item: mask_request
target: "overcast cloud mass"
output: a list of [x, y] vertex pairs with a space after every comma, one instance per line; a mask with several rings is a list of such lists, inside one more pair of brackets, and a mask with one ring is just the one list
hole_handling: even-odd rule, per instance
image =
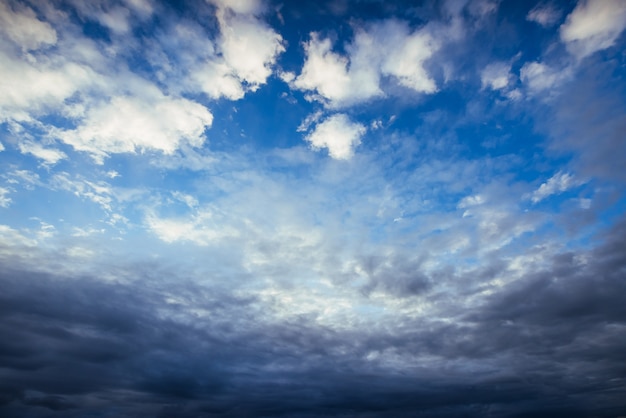
[[201, 0], [166, 2], [148, 0], [0, 0], [0, 416], [5, 417], [275, 417], [625, 417], [626, 409], [626, 0], [520, 1], [479, 0], [413, 1], [339, 0], [319, 1]]

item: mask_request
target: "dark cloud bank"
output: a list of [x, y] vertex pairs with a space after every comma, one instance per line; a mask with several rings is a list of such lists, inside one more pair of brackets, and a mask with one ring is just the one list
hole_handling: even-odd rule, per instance
[[[134, 280], [124, 282], [104, 281], [98, 277], [63, 277], [16, 267], [4, 259], [0, 281], [0, 415], [4, 417], [155, 416], [293, 416], [572, 417], [617, 417], [626, 413], [626, 303], [626, 222], [620, 222], [592, 251], [555, 255], [548, 265], [503, 288], [474, 310], [456, 309], [453, 302], [440, 300], [456, 321], [443, 323], [401, 318], [391, 328], [345, 332], [323, 328], [305, 316], [278, 321], [266, 320], [263, 311], [268, 308], [253, 297], [236, 297], [224, 288], [199, 286], [196, 281], [171, 276], [155, 281], [155, 266], [127, 267]], [[392, 353], [406, 360], [400, 368], [367, 356], [374, 351]]]

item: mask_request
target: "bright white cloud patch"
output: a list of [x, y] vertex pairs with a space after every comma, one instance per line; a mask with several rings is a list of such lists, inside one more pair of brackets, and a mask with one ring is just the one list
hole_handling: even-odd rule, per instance
[[578, 58], [583, 58], [598, 51], [611, 47], [626, 26], [626, 1], [620, 0], [581, 0], [560, 29], [561, 40], [566, 43], [568, 50]]
[[86, 84], [90, 79], [89, 75], [90, 71], [83, 66], [72, 63], [65, 63], [58, 65], [41, 64], [37, 63], [31, 64], [6, 54], [0, 51], [0, 84], [2, 91], [0, 98], [0, 121], [12, 120], [29, 120], [41, 113], [45, 113], [56, 107]]
[[[207, 50], [215, 51], [201, 61], [194, 64], [190, 72], [191, 83], [184, 90], [192, 90], [197, 86], [212, 98], [226, 97], [231, 100], [241, 99], [247, 91], [255, 91], [266, 82], [272, 71], [278, 57], [285, 49], [282, 36], [256, 16], [264, 11], [262, 3], [255, 1], [221, 1], [214, 1], [217, 7], [217, 17], [220, 29], [220, 36], [215, 45], [198, 46], [186, 54], [188, 59], [193, 60], [194, 55], [204, 56]], [[181, 37], [180, 47], [185, 48], [189, 40], [197, 44], [197, 38], [207, 36], [199, 32], [183, 28], [178, 30], [177, 36]]]
[[239, 231], [225, 224], [222, 216], [218, 217], [214, 210], [204, 209], [197, 211], [193, 216], [186, 218], [162, 218], [154, 214], [149, 214], [146, 218], [147, 227], [164, 242], [171, 243], [179, 241], [186, 242], [191, 242], [203, 246], [208, 245], [226, 237], [230, 237], [239, 235]]
[[23, 141], [18, 144], [18, 146], [21, 152], [26, 154], [30, 154], [43, 161], [47, 165], [52, 165], [63, 159], [67, 158], [66, 154], [59, 150], [51, 148], [46, 148], [39, 143], [31, 141]]
[[132, 97], [117, 97], [107, 103], [91, 109], [76, 130], [58, 131], [58, 138], [77, 149], [90, 153], [96, 161], [102, 163], [104, 157], [110, 153], [132, 153], [138, 150], [157, 150], [171, 155], [183, 142], [195, 146], [200, 146], [204, 141], [204, 131], [212, 124], [213, 116], [204, 106], [186, 99], [174, 98], [159, 95], [151, 100]]
[[540, 25], [546, 28], [553, 26], [560, 19], [562, 12], [558, 9], [551, 3], [540, 3], [530, 10], [527, 16], [527, 20], [535, 22]]
[[358, 123], [352, 123], [346, 114], [336, 114], [331, 116], [315, 126], [314, 130], [305, 138], [311, 145], [313, 149], [327, 148], [329, 153], [332, 158], [345, 160], [350, 159], [353, 155], [355, 147], [360, 144], [360, 141], [366, 130], [364, 126]]
[[[383, 77], [389, 77], [398, 84], [420, 93], [434, 93], [437, 89], [436, 84], [423, 65], [440, 46], [426, 28], [411, 31], [406, 23], [394, 20], [389, 20], [356, 28], [354, 40], [345, 46], [346, 56], [333, 51], [333, 44], [329, 38], [321, 38], [319, 34], [313, 32], [309, 41], [304, 44], [306, 59], [301, 72], [291, 84], [293, 88], [316, 93], [313, 97], [322, 101], [332, 108], [339, 108], [366, 101], [384, 94], [380, 84]], [[287, 74], [284, 79], [289, 82], [293, 77]]]
[[533, 192], [531, 199], [533, 203], [537, 203], [550, 196], [556, 194], [561, 193], [585, 183], [583, 181], [579, 180], [569, 173], [558, 172], [546, 182], [541, 185], [537, 190]]
[[252, 91], [265, 82], [272, 72], [271, 68], [279, 54], [286, 50], [282, 44], [282, 37], [272, 29], [253, 16], [249, 15], [232, 14], [224, 12], [218, 14], [222, 36], [221, 47], [225, 61], [239, 80], [246, 83]]

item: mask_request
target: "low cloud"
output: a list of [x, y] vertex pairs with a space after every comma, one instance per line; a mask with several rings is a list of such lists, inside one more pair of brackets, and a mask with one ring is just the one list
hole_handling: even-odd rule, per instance
[[333, 44], [330, 38], [323, 38], [319, 33], [311, 33], [309, 41], [304, 44], [306, 59], [299, 75], [290, 83], [292, 87], [313, 94], [312, 98], [323, 102], [330, 108], [340, 108], [368, 101], [374, 98], [384, 96], [383, 78], [387, 77], [402, 86], [419, 93], [434, 93], [437, 89], [436, 83], [425, 68], [425, 64], [439, 48], [437, 37], [428, 26], [412, 31], [404, 21], [390, 20], [355, 28], [354, 40], [345, 46], [346, 56], [333, 51]]
[[626, 27], [626, 4], [621, 0], [582, 0], [577, 5], [573, 12], [568, 16], [566, 21], [560, 28], [560, 38], [566, 45], [568, 50], [580, 60], [596, 52], [613, 46], [618, 37]]
[[552, 195], [561, 193], [585, 183], [585, 182], [575, 178], [572, 174], [568, 173], [558, 172], [536, 190], [532, 194], [531, 199], [533, 203], [537, 203]]
[[366, 127], [358, 123], [351, 122], [347, 115], [343, 114], [336, 114], [327, 118], [315, 126], [312, 132], [305, 137], [313, 149], [318, 149], [327, 148], [330, 156], [335, 159], [344, 160], [350, 159], [354, 153], [354, 149], [360, 144], [361, 138], [366, 132]]

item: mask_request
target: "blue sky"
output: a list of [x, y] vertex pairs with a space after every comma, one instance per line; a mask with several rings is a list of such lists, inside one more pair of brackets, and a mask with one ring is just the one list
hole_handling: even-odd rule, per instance
[[457, 0], [412, 2], [363, 0], [283, 2], [253, 0], [162, 2], [147, 0], [0, 1], [0, 390], [0, 413], [4, 416], [400, 416], [465, 417], [580, 416], [617, 417], [624, 414], [626, 313], [621, 297], [626, 290], [626, 81], [626, 2], [622, 0], [538, 1]]

